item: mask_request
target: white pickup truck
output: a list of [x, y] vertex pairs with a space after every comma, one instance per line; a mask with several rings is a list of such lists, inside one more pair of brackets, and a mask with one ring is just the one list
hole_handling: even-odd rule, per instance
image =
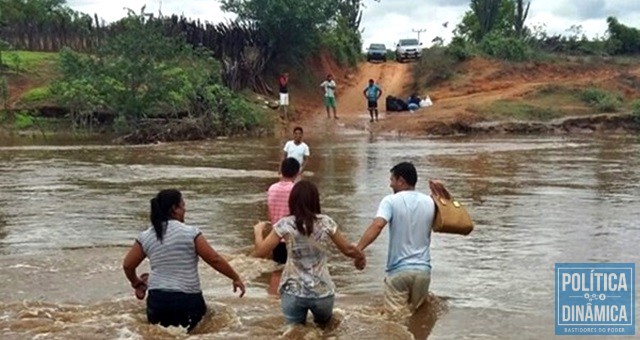
[[416, 39], [401, 39], [396, 46], [395, 56], [397, 61], [401, 62], [412, 59], [417, 59], [421, 58], [422, 48], [422, 44]]

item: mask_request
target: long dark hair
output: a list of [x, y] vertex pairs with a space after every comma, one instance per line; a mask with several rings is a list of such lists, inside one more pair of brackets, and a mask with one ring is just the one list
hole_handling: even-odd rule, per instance
[[166, 230], [167, 222], [171, 217], [172, 209], [177, 206], [179, 206], [182, 199], [182, 194], [177, 189], [166, 189], [159, 192], [150, 202], [151, 203], [150, 220], [153, 225], [157, 238], [162, 243]]
[[321, 213], [318, 189], [315, 184], [307, 180], [301, 180], [294, 185], [290, 194], [288, 203], [291, 215], [295, 216], [295, 222], [297, 230], [302, 234], [308, 236], [312, 234], [314, 222], [316, 221], [317, 217], [316, 215]]

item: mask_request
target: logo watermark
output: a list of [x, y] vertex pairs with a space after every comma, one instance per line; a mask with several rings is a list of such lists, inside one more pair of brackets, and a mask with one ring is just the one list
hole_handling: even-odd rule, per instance
[[555, 263], [555, 335], [635, 335], [635, 263]]

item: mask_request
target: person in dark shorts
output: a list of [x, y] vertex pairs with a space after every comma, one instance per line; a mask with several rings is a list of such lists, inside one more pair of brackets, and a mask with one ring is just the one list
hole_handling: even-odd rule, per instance
[[207, 310], [206, 304], [202, 294], [191, 294], [180, 292], [172, 292], [161, 290], [149, 290], [147, 301], [147, 318], [149, 323], [154, 324], [159, 324], [164, 327], [175, 326], [179, 326], [186, 327], [189, 332], [193, 330], [197, 324], [201, 321]]
[[[269, 227], [275, 224], [282, 218], [290, 214], [288, 201], [290, 194], [300, 170], [300, 164], [295, 157], [287, 157], [281, 161], [280, 172], [281, 176], [280, 180], [269, 187], [267, 195], [267, 201], [270, 223]], [[283, 239], [274, 249], [271, 255], [273, 260], [283, 266], [287, 260], [287, 250], [285, 241]], [[278, 269], [272, 273], [268, 289], [268, 293], [272, 295], [278, 295], [277, 291], [280, 281], [282, 270]], [[255, 238], [255, 242], [256, 246], [262, 242], [262, 239]], [[262, 236], [266, 237], [271, 228], [267, 228]]]
[[382, 91], [379, 86], [375, 84], [373, 79], [370, 79], [368, 86], [364, 89], [363, 94], [367, 100], [368, 105], [368, 109], [370, 116], [370, 122], [374, 122], [374, 113], [375, 115], [375, 121], [378, 121], [378, 103], [377, 105], [378, 100], [382, 95]]
[[[123, 261], [123, 270], [138, 298], [143, 299], [148, 288], [147, 305], [147, 318], [150, 323], [165, 326], [179, 326], [186, 327], [188, 331], [192, 331], [206, 313], [207, 309], [200, 285], [198, 270], [199, 257], [214, 269], [232, 280], [233, 292], [240, 290], [240, 298], [246, 293], [244, 283], [229, 263], [212, 248], [199, 228], [184, 224], [185, 204], [180, 191], [173, 189], [167, 189], [159, 192], [151, 201], [150, 219], [152, 226], [140, 233]], [[135, 270], [147, 256], [149, 258], [151, 271], [147, 278], [144, 274], [139, 278]]]
[[284, 242], [280, 242], [276, 248], [275, 247], [272, 254], [273, 256], [273, 260], [277, 263], [281, 265], [285, 264], [287, 259], [287, 252], [286, 245]]

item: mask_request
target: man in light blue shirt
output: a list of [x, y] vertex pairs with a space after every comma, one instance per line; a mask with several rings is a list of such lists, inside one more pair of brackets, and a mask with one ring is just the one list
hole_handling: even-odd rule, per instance
[[375, 114], [375, 121], [378, 122], [378, 106], [377, 101], [382, 95], [382, 91], [378, 85], [374, 83], [374, 80], [370, 78], [368, 86], [364, 89], [363, 94], [367, 99], [368, 110], [371, 118], [369, 122], [374, 122], [374, 112]]
[[[396, 312], [403, 308], [408, 308], [413, 313], [420, 307], [427, 297], [430, 280], [431, 263], [430, 258], [430, 247], [432, 224], [435, 213], [435, 204], [430, 196], [416, 191], [415, 186], [417, 182], [417, 172], [413, 164], [407, 162], [403, 162], [394, 166], [390, 171], [390, 185], [394, 193], [385, 197], [380, 203], [376, 216], [361, 238], [357, 246], [362, 251], [376, 239], [387, 224], [389, 225], [389, 243], [385, 282], [385, 309], [389, 312]], [[364, 268], [365, 262], [356, 263], [358, 268]]]

